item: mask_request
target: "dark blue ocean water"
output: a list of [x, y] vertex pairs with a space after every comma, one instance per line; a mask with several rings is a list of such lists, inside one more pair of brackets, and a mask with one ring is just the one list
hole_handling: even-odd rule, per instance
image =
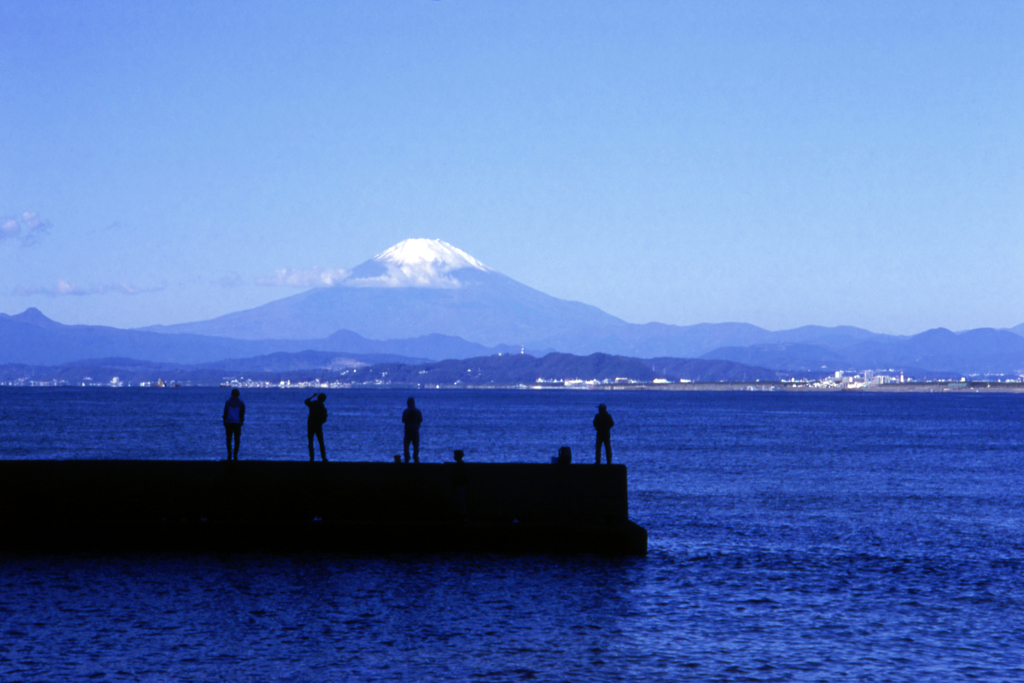
[[[432, 391], [416, 394], [424, 416], [422, 459], [439, 462], [461, 447], [471, 461], [547, 462], [562, 444], [572, 445], [575, 461], [591, 460], [595, 404], [604, 401], [613, 415], [615, 459], [629, 466], [630, 516], [650, 532], [650, 554], [642, 558], [534, 555], [196, 555], [148, 554], [44, 556], [0, 555], [0, 680], [399, 681], [470, 680], [927, 681], [1024, 679], [1024, 435], [1024, 396], [1004, 395]], [[223, 458], [222, 408], [227, 390], [37, 389], [0, 389], [0, 458]], [[333, 459], [389, 461], [401, 448], [400, 416], [406, 393], [370, 390], [329, 392], [326, 438]], [[306, 457], [304, 393], [276, 390], [242, 390], [247, 409], [241, 459], [302, 459]]]

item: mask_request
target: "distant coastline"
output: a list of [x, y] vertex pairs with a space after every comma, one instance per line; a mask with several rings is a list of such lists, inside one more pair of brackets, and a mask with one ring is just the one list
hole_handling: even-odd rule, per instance
[[[816, 382], [805, 381], [785, 382], [705, 382], [604, 384], [577, 386], [549, 382], [534, 384], [433, 384], [371, 383], [361, 384], [311, 381], [286, 384], [256, 381], [240, 381], [219, 385], [220, 389], [234, 387], [255, 390], [300, 390], [321, 389], [325, 390], [394, 389], [425, 391], [484, 391], [507, 390], [534, 391], [607, 391], [706, 392], [733, 392], [846, 393], [1024, 393], [1024, 381], [983, 381], [973, 382], [939, 381], [910, 382], [853, 387], [835, 386], [822, 386]], [[90, 388], [139, 389], [218, 388], [210, 384], [148, 383], [141, 385], [98, 383], [76, 384], [53, 381], [0, 381], [0, 388]]]
[[[1024, 393], [1024, 382], [968, 382], [934, 381], [932, 382], [911, 382], [873, 385], [861, 387], [817, 386], [809, 382], [759, 382], [755, 383], [743, 382], [701, 383], [644, 386], [643, 389], [661, 391], [665, 390], [676, 391], [783, 391], [793, 393], [942, 393], [952, 392], [959, 393]], [[607, 389], [620, 389], [625, 388], [612, 386]]]

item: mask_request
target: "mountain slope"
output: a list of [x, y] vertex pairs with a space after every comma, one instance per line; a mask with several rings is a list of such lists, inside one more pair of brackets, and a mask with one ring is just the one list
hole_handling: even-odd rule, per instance
[[251, 309], [204, 321], [148, 329], [155, 331], [202, 334], [253, 340], [265, 338], [304, 339], [325, 337], [342, 328], [373, 339], [398, 339], [438, 333], [456, 336], [482, 345], [519, 344], [576, 330], [625, 326], [624, 322], [593, 306], [554, 298], [490, 269], [472, 257], [440, 240], [406, 240], [355, 268], [335, 286], [314, 289]]

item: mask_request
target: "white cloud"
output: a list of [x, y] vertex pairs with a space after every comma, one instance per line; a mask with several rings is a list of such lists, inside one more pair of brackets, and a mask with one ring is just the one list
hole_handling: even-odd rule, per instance
[[32, 212], [24, 212], [22, 215], [22, 220], [27, 229], [34, 232], [37, 231], [47, 232], [49, 228], [49, 224], [40, 217], [38, 213]]
[[166, 288], [166, 284], [162, 284], [154, 287], [138, 287], [124, 283], [117, 283], [109, 285], [99, 285], [92, 290], [92, 293], [100, 294], [113, 293], [120, 293], [130, 295], [134, 295], [161, 291]]
[[429, 266], [417, 268], [397, 266], [393, 264], [384, 264], [388, 272], [379, 276], [351, 279], [345, 282], [346, 286], [355, 287], [378, 288], [404, 288], [408, 287], [452, 289], [461, 287], [461, 283], [453, 277]]
[[256, 278], [256, 284], [267, 286], [277, 286], [303, 288], [322, 287], [331, 287], [341, 283], [349, 275], [349, 271], [342, 269], [334, 269], [326, 268], [322, 269], [317, 265], [307, 270], [293, 269], [277, 269], [273, 277]]
[[83, 295], [91, 293], [88, 290], [72, 283], [63, 278], [58, 278], [56, 285], [53, 287], [30, 287], [18, 286], [13, 289], [13, 294], [21, 296], [34, 296], [38, 295], [51, 296]]
[[60, 296], [67, 295], [83, 295], [88, 292], [80, 286], [72, 284], [63, 278], [59, 278], [55, 290], [55, 294]]
[[29, 247], [39, 242], [42, 235], [48, 233], [51, 226], [49, 222], [40, 217], [37, 212], [24, 212], [18, 217], [8, 216], [0, 217], [0, 240], [20, 238], [22, 246]]
[[52, 287], [30, 287], [18, 286], [13, 289], [13, 294], [21, 296], [48, 296], [52, 297], [67, 296], [101, 295], [102, 294], [117, 293], [132, 295], [160, 291], [166, 288], [165, 284], [155, 287], [141, 288], [123, 283], [107, 284], [90, 287], [84, 287], [73, 283], [63, 278], [58, 278], [56, 285]]
[[18, 237], [21, 231], [21, 227], [17, 220], [11, 217], [0, 218], [0, 239], [9, 239]]

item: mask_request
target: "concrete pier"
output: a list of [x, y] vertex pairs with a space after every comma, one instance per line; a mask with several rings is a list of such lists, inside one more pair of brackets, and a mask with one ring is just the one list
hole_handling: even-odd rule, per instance
[[238, 462], [180, 461], [0, 461], [0, 549], [52, 551], [79, 550], [261, 550], [287, 552], [307, 550], [392, 552], [495, 551], [594, 552], [616, 554], [646, 554], [647, 531], [628, 520], [627, 473], [625, 466], [466, 463], [468, 521], [457, 518], [452, 464], [242, 461]]

